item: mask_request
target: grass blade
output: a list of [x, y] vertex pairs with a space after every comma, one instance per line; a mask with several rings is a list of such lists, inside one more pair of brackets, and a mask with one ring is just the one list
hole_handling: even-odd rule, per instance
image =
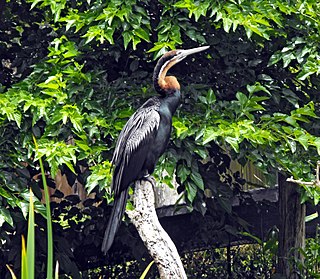
[[59, 279], [59, 263], [60, 262], [56, 261], [55, 274], [55, 279]]
[[17, 278], [14, 273], [10, 266], [7, 264], [6, 265], [7, 267], [10, 272], [10, 273], [12, 277], [12, 279], [17, 279]]
[[[52, 279], [53, 277], [53, 245], [52, 226], [51, 215], [50, 202], [50, 198], [47, 184], [45, 175], [45, 171], [43, 165], [42, 159], [40, 157], [39, 160], [43, 184], [45, 196], [46, 209], [47, 221], [47, 241], [48, 245], [47, 254], [47, 279]], [[36, 139], [33, 135], [33, 139], [35, 144], [36, 153], [38, 150], [38, 146], [36, 140]]]
[[316, 212], [314, 213], [309, 215], [305, 217], [305, 222], [309, 222], [317, 218], [318, 218], [319, 215], [318, 212]]
[[27, 247], [27, 253], [26, 251], [28, 268], [27, 267], [28, 273], [28, 279], [34, 279], [34, 275], [35, 269], [34, 271], [35, 265], [35, 230], [34, 213], [33, 194], [31, 188], [30, 190], [29, 213], [28, 222], [28, 226]]
[[144, 271], [140, 277], [140, 279], [144, 279], [149, 271], [154, 262], [155, 261], [151, 261]]
[[22, 241], [21, 258], [21, 279], [28, 279], [28, 274], [27, 257], [26, 248], [25, 239], [23, 235], [22, 236]]

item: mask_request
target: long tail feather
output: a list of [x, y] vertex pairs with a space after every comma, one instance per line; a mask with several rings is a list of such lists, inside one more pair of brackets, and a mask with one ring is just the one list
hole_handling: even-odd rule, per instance
[[107, 253], [111, 246], [114, 240], [115, 236], [116, 233], [121, 223], [122, 218], [126, 207], [126, 203], [128, 196], [128, 188], [120, 193], [120, 194], [116, 199], [115, 197], [114, 203], [107, 227], [105, 232], [101, 250], [105, 254]]

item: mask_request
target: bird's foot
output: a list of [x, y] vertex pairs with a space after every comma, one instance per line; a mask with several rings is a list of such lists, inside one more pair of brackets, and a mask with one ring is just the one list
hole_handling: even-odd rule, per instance
[[151, 186], [155, 187], [156, 185], [156, 181], [154, 177], [152, 175], [148, 174], [146, 175], [141, 179], [149, 182], [153, 185]]

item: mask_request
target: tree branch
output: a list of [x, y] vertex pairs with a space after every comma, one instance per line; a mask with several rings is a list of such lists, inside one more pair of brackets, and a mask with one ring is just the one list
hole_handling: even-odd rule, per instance
[[155, 202], [154, 194], [152, 184], [148, 181], [143, 180], [135, 182], [135, 189], [133, 199], [135, 209], [125, 211], [136, 228], [147, 249], [157, 265], [161, 279], [172, 278], [187, 278], [180, 257], [174, 244], [168, 235], [162, 227], [157, 217], [154, 204]]
[[298, 184], [307, 186], [320, 187], [320, 161], [318, 161], [317, 164], [316, 172], [316, 176], [315, 180], [314, 180], [310, 182], [305, 181], [298, 179], [300, 180], [296, 180], [291, 177], [286, 179], [288, 180], [286, 181]]

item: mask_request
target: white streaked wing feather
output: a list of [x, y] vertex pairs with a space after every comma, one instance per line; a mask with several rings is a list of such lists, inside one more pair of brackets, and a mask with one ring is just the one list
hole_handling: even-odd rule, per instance
[[[152, 130], [157, 128], [160, 122], [160, 116], [157, 111], [159, 108], [159, 102], [155, 99], [149, 99], [142, 107], [133, 114], [123, 128], [119, 136], [113, 156], [112, 161], [113, 164], [116, 165], [120, 162], [123, 152], [126, 152], [129, 141], [130, 143], [130, 147], [131, 153], [133, 149], [138, 147], [139, 143], [139, 139], [144, 139]], [[153, 102], [153, 105], [146, 107], [144, 106], [149, 102]]]
[[130, 159], [133, 154], [142, 146], [146, 143], [146, 140], [154, 135], [157, 130], [159, 126], [160, 120], [160, 116], [157, 110], [159, 106], [152, 106], [136, 112], [129, 120], [123, 129], [119, 137], [113, 157], [112, 161], [114, 165], [118, 166], [118, 171], [116, 175], [114, 175], [112, 185], [112, 190], [117, 194], [121, 186], [123, 177], [125, 173], [127, 167], [130, 163]]
[[146, 138], [156, 130], [157, 130], [160, 122], [160, 116], [158, 112], [154, 110], [150, 110], [143, 120], [135, 131], [128, 139], [126, 144], [125, 155], [127, 159], [128, 160], [133, 152], [138, 149], [140, 145], [144, 142]]

